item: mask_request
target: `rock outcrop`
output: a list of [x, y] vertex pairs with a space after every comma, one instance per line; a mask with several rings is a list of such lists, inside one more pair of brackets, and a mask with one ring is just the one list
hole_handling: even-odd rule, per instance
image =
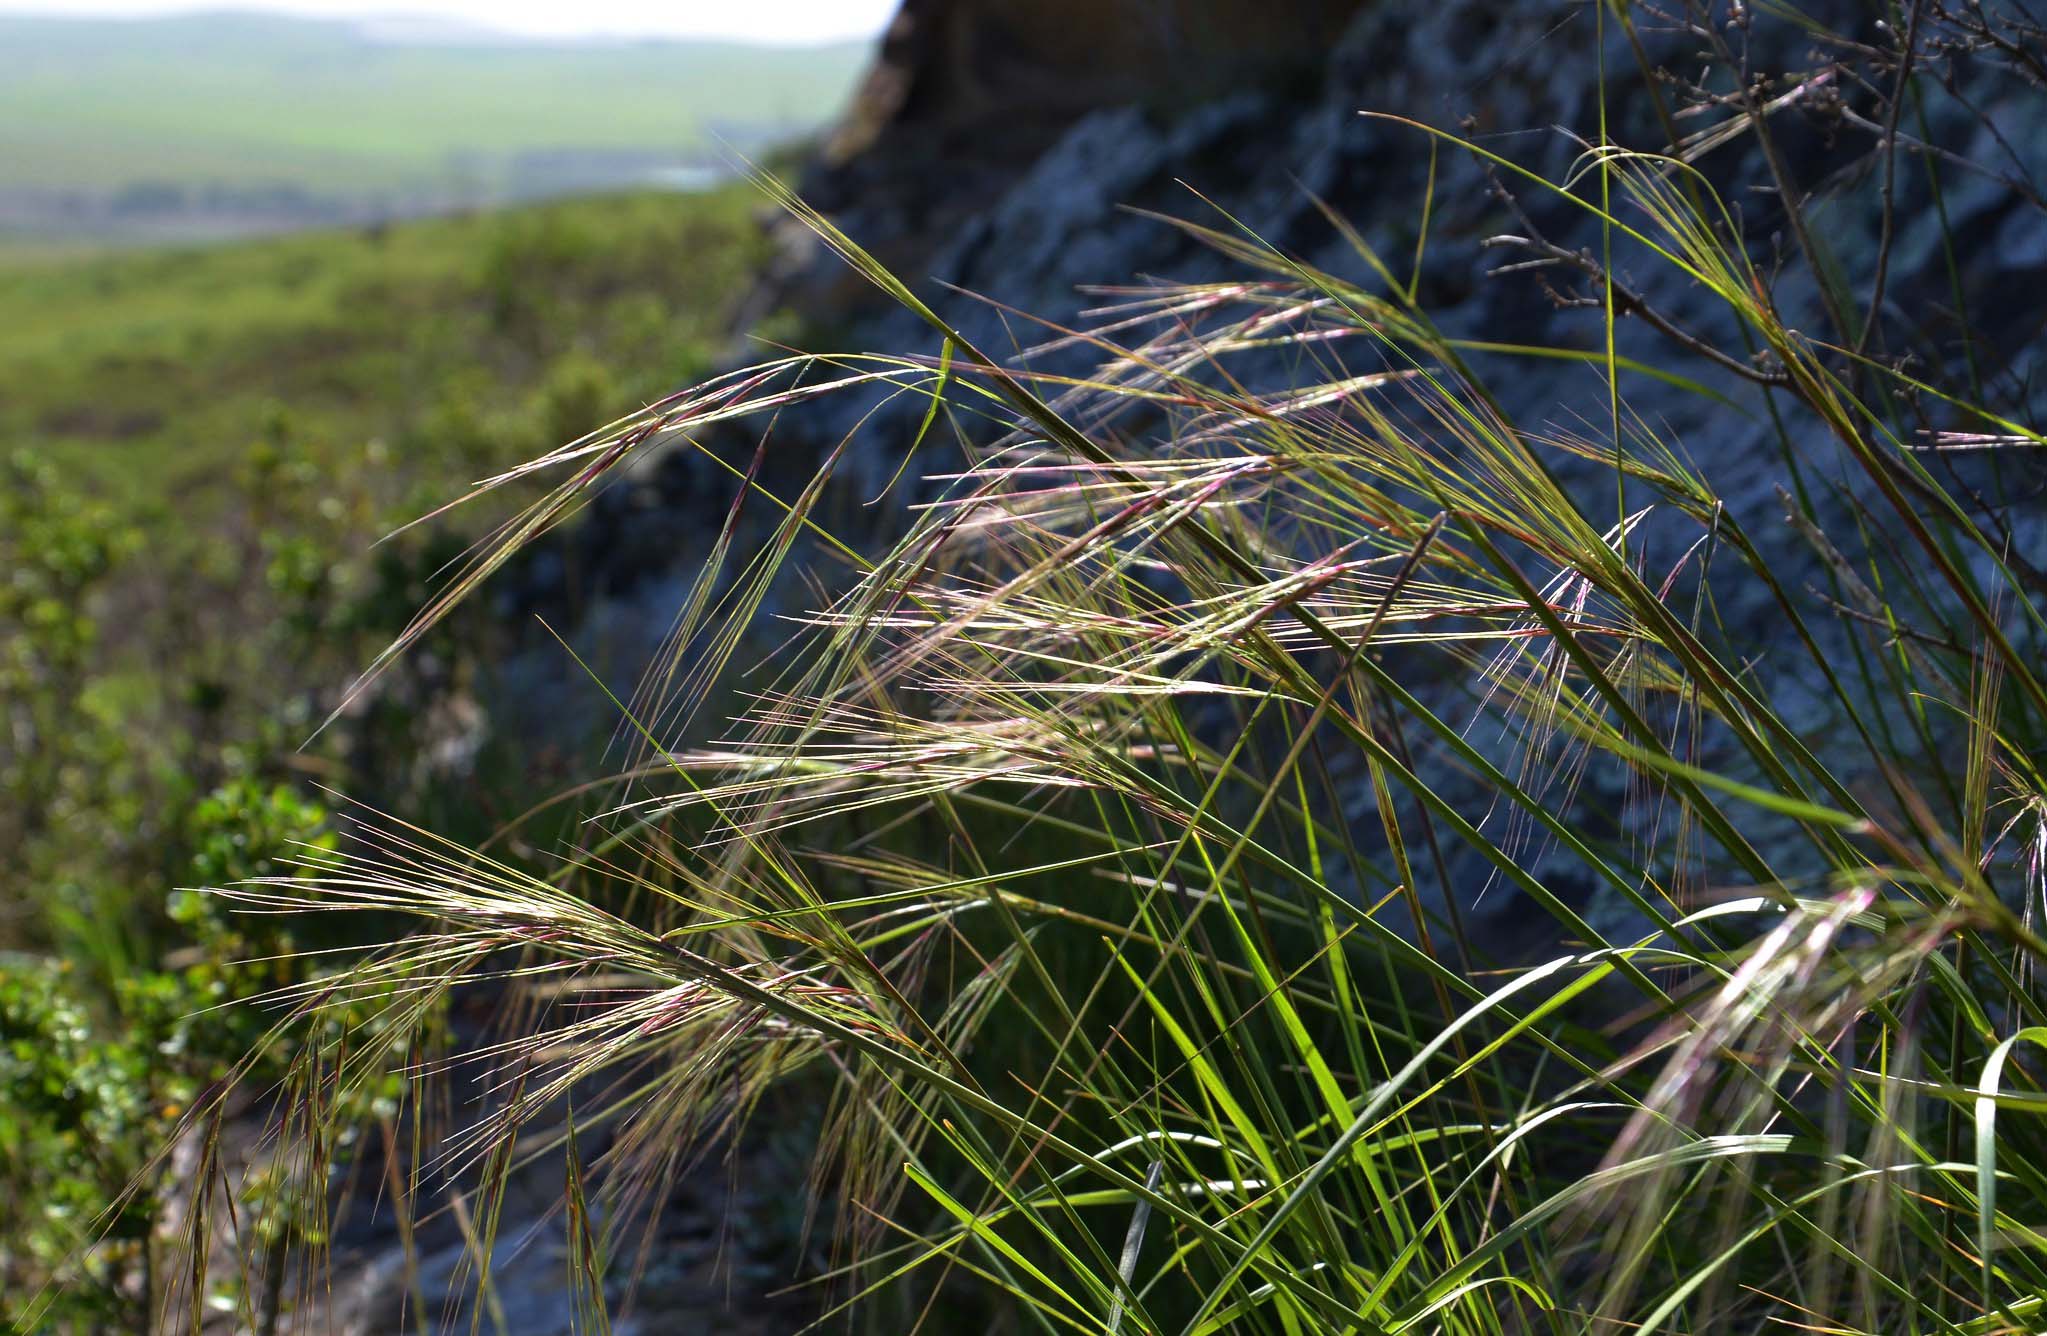
[[[961, 225], [1014, 185], [1021, 172], [1080, 122], [1106, 109], [1141, 108], [1168, 121], [1205, 103], [1255, 88], [1285, 88], [1299, 101], [1321, 82], [1328, 51], [1360, 8], [1360, 0], [1117, 0], [904, 0], [857, 95], [803, 179], [805, 198], [829, 213], [858, 214], [868, 222], [869, 246], [890, 265], [915, 273]], [[804, 265], [763, 286], [763, 305], [791, 307], [815, 321], [832, 321], [847, 294], [843, 271]]]
[[[1512, 214], [1483, 162], [1369, 109], [1449, 128], [1554, 180], [1563, 178], [1601, 125], [1601, 64], [1607, 135], [1624, 146], [1680, 149], [1735, 212], [1744, 241], [1776, 279], [1772, 297], [1791, 325], [1960, 385], [1973, 377], [1993, 406], [2021, 421], [2047, 417], [2036, 366], [2047, 275], [2047, 93], [2025, 25], [1985, 9], [1928, 10], [1914, 39], [1915, 104], [1892, 161], [1883, 111], [1902, 35], [1859, 5], [1825, 0], [1799, 21], [1735, 4], [1634, 13], [1634, 34], [1590, 4], [1538, 0], [1446, 0], [1435, 4], [1030, 3], [908, 1], [847, 127], [802, 182], [803, 191], [983, 347], [1016, 347], [1018, 310], [1064, 324], [1079, 320], [1089, 284], [1235, 277], [1240, 266], [1150, 213], [1243, 230], [1331, 272], [1372, 281], [1332, 213], [1387, 255], [1413, 258], [1415, 291], [1447, 332], [1479, 342], [1598, 347], [1600, 313], [1555, 301], [1562, 277], [1507, 273], [1486, 238], [1532, 226], [1570, 250], [1600, 242], [1579, 211], [1527, 190]], [[541, 552], [498, 595], [512, 611], [567, 598], [566, 570], [592, 573], [582, 641], [621, 675], [650, 654], [731, 498], [730, 474], [692, 453], [670, 453], [598, 499], [598, 519], [569, 536], [573, 559]], [[1758, 387], [1636, 319], [1622, 321], [1620, 352], [1697, 380], [1725, 402], [1637, 377], [1627, 387], [1634, 409], [1688, 449], [1795, 590], [1818, 575], [1812, 548], [1782, 521], [1783, 458]], [[887, 488], [922, 417], [921, 403], [874, 404], [849, 397], [780, 416], [766, 468], [780, 491], [792, 495], [843, 439], [837, 486], [863, 501]], [[785, 259], [763, 283], [763, 299], [804, 313], [815, 344], [870, 351], [936, 353], [933, 331], [868, 289], [801, 229], [785, 227]], [[1595, 372], [1527, 358], [1483, 357], [1479, 370], [1510, 417], [1533, 426], [1599, 421], [1608, 408]], [[546, 644], [511, 664], [495, 713], [502, 727], [560, 729], [563, 691], [532, 688], [562, 670], [558, 650]], [[1726, 313], [1663, 265], [1629, 277], [1644, 301], [1708, 342], [1739, 347]], [[1770, 680], [1770, 645], [1742, 646], [1803, 731], [1822, 736], [1833, 724], [1815, 684]], [[2044, 455], [1956, 463], [2016, 497], [2038, 489]], [[2010, 511], [2016, 561], [2047, 560], [2038, 503]], [[857, 503], [838, 509], [854, 536], [885, 537], [901, 512]], [[1769, 594], [1737, 587], [1722, 591], [1721, 620], [1737, 633]], [[1509, 936], [1522, 911], [1508, 894], [1488, 892], [1480, 912]], [[1742, 96], [1767, 106], [1768, 148], [1737, 120]], [[1882, 248], [1885, 300], [1873, 331], [1859, 328]], [[1980, 22], [2014, 24], [2008, 50], [1965, 31]], [[1621, 799], [1590, 781], [1577, 801], [1611, 812]], [[1807, 469], [1831, 477], [1829, 447], [1810, 441]], [[1820, 499], [1852, 531], [1852, 493]], [[547, 717], [522, 716], [521, 699], [548, 700]], [[728, 445], [742, 459], [755, 443], [736, 432]], [[1717, 74], [1734, 58], [1746, 81]]]

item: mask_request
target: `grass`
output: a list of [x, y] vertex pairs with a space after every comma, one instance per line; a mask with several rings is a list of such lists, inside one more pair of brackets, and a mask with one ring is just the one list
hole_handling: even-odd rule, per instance
[[[1599, 148], [1549, 182], [1471, 142], [1410, 125], [1417, 150], [1479, 158], [1505, 191], [1571, 210], [1602, 256], [1508, 238], [1546, 264], [1589, 267], [1609, 351], [1578, 359], [1610, 411], [1569, 428], [1509, 418], [1473, 357], [1360, 238], [1353, 282], [1227, 230], [1196, 230], [1243, 268], [1238, 282], [1131, 290], [1094, 332], [1051, 329], [1100, 355], [1092, 373], [1062, 378], [999, 364], [799, 200], [777, 195], [878, 288], [930, 323], [940, 355], [794, 356], [707, 379], [503, 476], [554, 482], [520, 520], [496, 530], [393, 645], [411, 647], [526, 543], [654, 444], [715, 452], [714, 428], [843, 392], [901, 395], [923, 410], [915, 522], [886, 550], [860, 551], [825, 525], [835, 455], [793, 496], [724, 461], [774, 535], [743, 551], [735, 517], [678, 613], [670, 658], [617, 705], [629, 754], [572, 851], [537, 868], [358, 808], [333, 859], [215, 889], [228, 904], [280, 915], [408, 915], [418, 926], [348, 967], [271, 994], [295, 1016], [372, 1012], [300, 1053], [285, 1149], [307, 1197], [264, 1209], [274, 1229], [321, 1208], [336, 1096], [385, 1078], [439, 1002], [464, 989], [516, 1000], [521, 1026], [465, 1063], [500, 1098], [391, 1169], [413, 1214], [446, 1182], [489, 1244], [514, 1160], [563, 1154], [568, 1278], [582, 1322], [600, 1330], [629, 1225], [701, 1148], [800, 1079], [828, 1089], [818, 1197], [838, 1205], [826, 1302], [854, 1325], [1107, 1333], [1899, 1331], [1980, 1335], [2038, 1329], [2047, 1299], [2041, 903], [2047, 898], [2047, 603], [1966, 467], [2010, 484], [2045, 440], [2025, 425], [1862, 354], [1845, 282], [1827, 294], [1837, 338], [1795, 332], [1710, 184], [1679, 159]], [[1669, 327], [1670, 347], [1745, 379], [1778, 421], [1787, 477], [1839, 502], [1784, 501], [1823, 590], [1794, 587], [1753, 526], [1629, 398], [1644, 371], [1619, 357], [1620, 278], [1665, 268], [1739, 335], [1721, 348]], [[772, 586], [807, 574], [815, 596], [758, 664], [743, 659]], [[196, 1260], [236, 1186], [207, 1158], [188, 1217]], [[1514, 895], [1523, 921], [1487, 934], [1465, 917], [1481, 894]], [[1950, 469], [1938, 432], [1991, 433], [2003, 447]], [[167, 1282], [166, 1311], [201, 1300], [198, 1266]], [[218, 1145], [219, 1099], [189, 1115], [196, 1144]], [[1768, 117], [1727, 100], [1714, 109], [1765, 141]], [[420, 1081], [402, 1120], [423, 1129], [437, 1095]], [[1234, 372], [1278, 359], [1293, 372], [1279, 388]], [[309, 1240], [295, 1286], [318, 1286], [318, 1227]], [[610, 1138], [587, 1160], [575, 1132]]]
[[[633, 194], [227, 246], [74, 255], [0, 249], [0, 437], [29, 446], [132, 502], [188, 492], [231, 466], [276, 406], [288, 405], [317, 467], [323, 450], [353, 450], [375, 437], [402, 449], [417, 443], [429, 414], [453, 398], [486, 412], [499, 395], [537, 386], [556, 360], [574, 354], [635, 370], [614, 403], [660, 392], [703, 373], [718, 312], [757, 261], [744, 191], [730, 190], [703, 197]], [[667, 294], [691, 314], [671, 322]], [[572, 330], [551, 323], [572, 309], [577, 317]], [[535, 447], [505, 441], [501, 458]], [[674, 258], [686, 253], [701, 263], [678, 270]]]
[[[573, 858], [529, 870], [369, 816], [342, 872], [221, 891], [263, 910], [411, 912], [423, 927], [357, 969], [357, 987], [535, 986], [550, 1004], [500, 1062], [516, 1088], [438, 1155], [458, 1165], [581, 1093], [576, 1125], [616, 1129], [605, 1182], [628, 1200], [675, 1171], [675, 1139], [744, 1115], [796, 1068], [822, 1071], [836, 1090], [820, 1174], [843, 1207], [834, 1295], [886, 1331], [972, 1303], [1011, 1328], [1052, 1332], [1756, 1330], [1774, 1322], [1836, 1331], [1983, 1333], [2032, 1329], [2047, 1287], [2041, 1256], [2040, 934], [2047, 722], [2040, 594], [1878, 405], [1894, 374], [1785, 328], [1705, 186], [1677, 161], [1611, 151], [1580, 164], [1611, 186], [1612, 212], [1527, 174], [1514, 187], [1569, 201], [1632, 269], [1673, 265], [1763, 348], [1787, 452], [1830, 441], [1861, 508], [1845, 532], [1793, 501], [1794, 527], [1831, 560], [1845, 601], [1884, 591], [1861, 619], [1788, 587], [1704, 476], [1626, 404], [1629, 373], [1610, 361], [1613, 419], [1575, 434], [1504, 418], [1468, 359], [1360, 241], [1361, 287], [1227, 232], [1206, 235], [1246, 267], [1242, 282], [1139, 294], [1108, 316], [1098, 371], [1077, 381], [1008, 370], [948, 327], [829, 223], [783, 197], [860, 271], [932, 324], [944, 357], [794, 358], [722, 377], [537, 462], [567, 479], [471, 565], [401, 645], [640, 448], [859, 386], [913, 398], [965, 454], [899, 544], [862, 554], [821, 529], [817, 497], [751, 495], [787, 520], [763, 553], [719, 550], [677, 625], [678, 668], [618, 705], [641, 751]], [[753, 704], [703, 746], [689, 727], [777, 571], [809, 554], [848, 573], [748, 685]], [[1718, 624], [1716, 590], [1767, 589], [1776, 644], [1830, 697], [1825, 734], [1797, 725], [1745, 659], [1760, 631]], [[1489, 885], [1537, 919], [1507, 943], [1468, 931], [1458, 911]], [[1251, 394], [1229, 369], [1278, 349], [1297, 369], [1289, 389]], [[1572, 794], [1595, 773], [1627, 795], [1597, 832]], [[2024, 426], [1945, 400], [1954, 423], [2041, 444]], [[1551, 889], [1557, 866], [1601, 889], [1589, 906]], [[633, 1092], [586, 1103], [600, 1076], [630, 1072]], [[1582, 491], [1558, 485], [1563, 462], [1607, 473]]]

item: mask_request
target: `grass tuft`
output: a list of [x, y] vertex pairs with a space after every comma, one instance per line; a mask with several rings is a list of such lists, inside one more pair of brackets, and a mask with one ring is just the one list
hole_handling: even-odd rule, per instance
[[[721, 537], [657, 675], [618, 708], [644, 764], [628, 798], [592, 820], [583, 851], [543, 874], [375, 820], [341, 863], [234, 892], [264, 911], [401, 911], [422, 924], [345, 984], [409, 1014], [429, 997], [489, 980], [529, 1009], [512, 1037], [459, 1059], [501, 1073], [503, 1098], [436, 1154], [499, 1179], [517, 1133], [574, 1098], [566, 1148], [577, 1303], [602, 1305], [603, 1219], [628, 1217], [695, 1146], [735, 1126], [800, 1069], [831, 1086], [819, 1172], [840, 1207], [834, 1301], [891, 1330], [987, 1307], [1043, 1332], [1760, 1330], [1996, 1332], [2035, 1327], [2047, 1289], [2038, 970], [2047, 800], [2039, 590], [1882, 403], [1913, 382], [1786, 327], [1720, 205], [1684, 160], [1601, 149], [1578, 164], [1611, 188], [1600, 204], [1461, 140], [1434, 140], [1582, 213], [1634, 267], [1671, 266], [1767, 354], [1736, 359], [1798, 440], [1833, 443], [1854, 518], [1847, 529], [1787, 495], [1788, 523], [1844, 591], [1839, 601], [1788, 588], [1750, 524], [1625, 395], [1636, 363], [1586, 356], [1578, 374], [1610, 377], [1611, 421], [1567, 431], [1513, 420], [1486, 389], [1474, 345], [1446, 337], [1375, 255], [1369, 287], [1305, 266], [1239, 231], [1200, 231], [1253, 277], [1129, 292], [1086, 329], [1045, 333], [1098, 356], [1087, 374], [1048, 375], [998, 363], [786, 191], [778, 198], [944, 341], [939, 357], [788, 357], [679, 394], [489, 484], [552, 469], [556, 490], [494, 538], [397, 650], [639, 451], [702, 448], [706, 429], [851, 391], [919, 401], [927, 490], [902, 538], [877, 555], [831, 537], [819, 507], [840, 452], [794, 497], [735, 469], [735, 484], [781, 517], [760, 553]], [[742, 709], [706, 744], [703, 707], [730, 677], [771, 584], [823, 558], [844, 574], [743, 682]], [[1734, 590], [1762, 591], [1767, 627], [1720, 624]], [[1947, 432], [2023, 431], [1952, 399]], [[573, 1129], [603, 1127], [611, 1149], [586, 1162]], [[1247, 389], [1277, 359], [1291, 370], [1283, 389]]]

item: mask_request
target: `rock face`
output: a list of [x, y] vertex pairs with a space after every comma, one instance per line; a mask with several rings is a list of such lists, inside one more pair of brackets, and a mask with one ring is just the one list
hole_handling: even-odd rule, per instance
[[[1774, 277], [1773, 299], [1792, 327], [1914, 367], [1927, 380], [1978, 384], [1993, 408], [2036, 426], [2047, 414], [2037, 361], [2047, 279], [2047, 98], [2035, 31], [1990, 9], [1925, 10], [1913, 27], [1912, 87], [1895, 157], [1884, 152], [1902, 35], [1857, 4], [1820, 0], [1800, 22], [1733, 5], [1636, 12], [1633, 33], [1592, 5], [1544, 0], [1253, 3], [907, 0], [857, 108], [801, 189], [976, 342], [995, 350], [1035, 341], [1010, 310], [1071, 324], [1088, 304], [1087, 285], [1241, 277], [1242, 266], [1142, 210], [1250, 232], [1283, 251], [1370, 287], [1376, 283], [1325, 208], [1411, 272], [1417, 295], [1446, 332], [1478, 341], [1598, 348], [1600, 313], [1552, 300], [1571, 278], [1492, 272], [1514, 259], [1480, 243], [1532, 227], [1568, 250], [1601, 245], [1579, 210], [1527, 189], [1512, 212], [1481, 160], [1365, 109], [1450, 128], [1552, 180], [1562, 179], [1601, 126], [1600, 69], [1605, 68], [1605, 132], [1619, 144], [1661, 151], [1672, 139], [1733, 212], [1744, 243]], [[647, 659], [732, 499], [731, 475], [693, 452], [658, 457], [604, 496], [562, 553], [539, 552], [499, 593], [508, 612], [563, 605], [566, 569], [593, 573], [582, 644], [620, 675]], [[1733, 406], [1637, 376], [1626, 387], [1634, 410], [1691, 453], [1793, 591], [1820, 577], [1812, 548], [1781, 520], [1785, 461], [1758, 386], [1636, 320], [1622, 321], [1620, 353], [1695, 379]], [[849, 396], [781, 416], [764, 468], [781, 495], [793, 495], [840, 442], [845, 537], [880, 537], [901, 524], [900, 510], [864, 505], [895, 477], [924, 410], [906, 398], [878, 406]], [[763, 304], [794, 304], [822, 347], [936, 354], [931, 329], [877, 297], [801, 230], [789, 229], [783, 264], [763, 282]], [[1478, 371], [1511, 419], [1536, 428], [1598, 421], [1608, 412], [1603, 381], [1566, 363], [1482, 356]], [[563, 673], [559, 650], [547, 645], [509, 664], [495, 717], [501, 727], [560, 729], [564, 691], [531, 689]], [[1647, 303], [1715, 347], [1741, 346], [1725, 312], [1663, 264], [1624, 270]], [[1835, 726], [1816, 683], [1771, 680], [1771, 645], [1738, 645], [1802, 730], [1819, 737]], [[2046, 452], [1960, 462], [1969, 484], [2037, 496]], [[2009, 510], [2015, 561], [2047, 559], [2040, 505]], [[1770, 596], [1738, 585], [1720, 592], [1722, 622], [1736, 638]], [[1478, 915], [1509, 937], [1524, 911], [1508, 893], [1488, 890]], [[1835, 462], [1823, 442], [1798, 442], [1808, 477], [1833, 477]], [[1732, 114], [1742, 96], [1767, 106], [1768, 145]], [[1822, 512], [1853, 532], [1853, 493], [1821, 495]], [[1610, 814], [1623, 799], [1589, 778], [1577, 802]], [[1611, 487], [1604, 470], [1563, 460], [1563, 482]], [[1070, 349], [1033, 365], [1081, 370], [1089, 358]], [[1883, 247], [1883, 308], [1863, 332]], [[724, 445], [744, 460], [756, 442], [738, 431]], [[547, 717], [521, 717], [527, 699], [549, 701]], [[1822, 608], [1823, 634], [1847, 634]]]
[[[1105, 109], [1142, 106], [1169, 117], [1248, 87], [1318, 84], [1328, 49], [1360, 7], [1360, 0], [995, 0], [904, 0], [854, 103], [803, 182], [807, 198], [828, 212], [859, 211], [873, 217], [877, 254], [893, 263], [919, 261], [1082, 119]], [[775, 296], [800, 302], [806, 290], [800, 285]]]
[[1317, 77], [1329, 47], [1360, 7], [1360, 0], [1036, 0], [904, 0], [850, 111], [821, 154], [818, 166], [825, 175], [926, 154], [950, 166], [1023, 161], [1078, 118], [1103, 108], [1137, 103], [1178, 110], [1250, 85]]
[[[1100, 232], [1151, 175], [1199, 165], [1209, 141], [1252, 129], [1241, 113], [1250, 102], [1290, 118], [1327, 98], [1331, 53], [1365, 8], [1360, 0], [1039, 0], [905, 0], [847, 117], [800, 182], [805, 199], [858, 228], [858, 240], [899, 272], [914, 276], [983, 235], [1002, 201], [1050, 189], [1034, 210], [1072, 232]], [[826, 323], [838, 323], [841, 267], [800, 263], [767, 284], [763, 296]], [[1084, 261], [1132, 258], [1104, 236]], [[998, 262], [1015, 274], [1033, 273], [1035, 256], [1024, 252]], [[1050, 314], [1071, 306], [1072, 284], [1066, 284]], [[1246, 155], [1259, 151], [1256, 137], [1239, 137]], [[1085, 281], [1101, 282], [1118, 276], [1113, 266]], [[1282, 153], [1270, 161], [1283, 172], [1293, 166]], [[1241, 195], [1245, 181], [1230, 182], [1226, 197]], [[1240, 114], [1216, 117], [1218, 106], [1235, 106]], [[802, 238], [793, 227], [786, 234], [799, 252]], [[1061, 239], [1041, 232], [1041, 245]]]

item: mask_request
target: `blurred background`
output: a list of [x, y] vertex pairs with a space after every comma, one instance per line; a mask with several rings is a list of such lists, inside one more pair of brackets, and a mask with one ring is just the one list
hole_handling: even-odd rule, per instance
[[140, 961], [156, 954], [150, 904], [186, 872], [186, 810], [224, 782], [338, 776], [344, 741], [301, 748], [337, 689], [394, 630], [457, 534], [443, 525], [371, 550], [371, 542], [488, 474], [702, 374], [726, 339], [731, 312], [763, 255], [753, 198], [733, 182], [742, 161], [789, 163], [846, 104], [892, 7], [888, 0], [548, 5], [452, 0], [403, 8], [298, 0], [237, 8], [47, 2], [0, 6], [0, 452], [9, 474], [0, 504], [6, 731], [0, 734], [0, 944], [49, 949], [88, 924], [99, 956]]
[[[302, 977], [301, 966], [239, 963], [331, 942], [252, 922], [180, 890], [266, 873], [335, 835], [335, 789], [480, 840], [574, 772], [576, 756], [489, 733], [471, 685], [497, 643], [487, 615], [435, 647], [325, 731], [318, 727], [490, 520], [464, 515], [386, 537], [486, 477], [706, 373], [729, 345], [733, 315], [767, 254], [757, 197], [734, 180], [742, 160], [788, 166], [848, 103], [892, 0], [356, 4], [308, 0], [218, 5], [0, 3], [0, 1328], [146, 1331], [161, 1315], [157, 1264], [192, 1165], [156, 1160], [192, 1101], [243, 1056], [272, 1022], [256, 1008], [208, 1009]], [[294, 1303], [225, 1270], [202, 1297], [226, 1327], [275, 1325]], [[390, 1238], [354, 1241], [374, 1260]]]
[[730, 152], [751, 153], [810, 132], [841, 105], [887, 9], [883, 3], [778, 3], [744, 7], [615, 3], [571, 7], [457, 2], [386, 11], [378, 6], [285, 0], [246, 8], [45, 3], [0, 11], [0, 114], [9, 126], [0, 159], [0, 226], [17, 246], [207, 240], [336, 224], [361, 224], [594, 190], [658, 186], [688, 189], [716, 180]]
[[[1291, 150], [1254, 172], [1242, 155], [1313, 108], [1354, 0], [1038, 0], [765, 0], [713, 3], [284, 0], [238, 6], [0, 0], [0, 1326], [30, 1330], [397, 1330], [433, 1310], [468, 1325], [470, 1240], [445, 1209], [413, 1223], [377, 1201], [404, 1102], [394, 1073], [334, 1112], [348, 1130], [319, 1169], [271, 1152], [275, 1092], [299, 1055], [352, 1032], [350, 1007], [313, 1025], [240, 1000], [313, 984], [338, 955], [408, 925], [239, 915], [192, 889], [295, 873], [370, 808], [537, 868], [570, 848], [617, 719], [589, 674], [625, 690], [647, 664], [732, 500], [731, 478], [701, 457], [670, 453], [599, 499], [597, 517], [535, 547], [361, 693], [350, 688], [529, 490], [444, 510], [472, 486], [780, 341], [924, 351], [928, 344], [739, 177], [746, 162], [785, 176], [916, 281], [937, 272], [1069, 315], [1081, 282], [1187, 262], [1185, 239], [1115, 209], [1182, 199], [1175, 176], [1191, 161], [1299, 208]], [[809, 1191], [823, 1092], [796, 1088], [721, 1165], [663, 1182], [655, 1258], [625, 1274], [647, 1330], [791, 1331], [815, 1313], [821, 1292], [784, 1289], [829, 1268], [828, 1214]], [[502, 1236], [546, 1265], [507, 1267], [491, 1282], [493, 1311], [519, 1333], [578, 1330], [559, 1260], [559, 1166], [512, 1191]], [[861, 436], [841, 517], [885, 530], [902, 511], [874, 507], [917, 429], [894, 412]], [[766, 482], [800, 487], [845, 428], [830, 416], [782, 425]], [[458, 1052], [501, 1032], [487, 993], [427, 1029]], [[189, 1294], [167, 1268], [192, 1239], [215, 1263]], [[766, 543], [773, 516], [752, 509], [737, 534], [741, 550]], [[345, 1202], [330, 1227], [279, 1203]], [[334, 1261], [330, 1276], [285, 1260], [306, 1247]], [[451, 1129], [493, 1106], [454, 1101]], [[757, 442], [724, 438], [715, 447], [744, 460]], [[224, 1080], [268, 1036], [267, 1056]]]

